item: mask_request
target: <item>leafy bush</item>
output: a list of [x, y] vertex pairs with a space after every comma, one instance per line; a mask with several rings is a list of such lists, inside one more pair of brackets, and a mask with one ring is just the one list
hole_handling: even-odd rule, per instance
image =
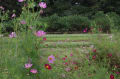
[[48, 25], [48, 28], [47, 26], [46, 31], [50, 32], [55, 31], [57, 31], [60, 26], [58, 23], [58, 19], [61, 18], [57, 15], [55, 14], [51, 16], [43, 19], [47, 20], [46, 21]]
[[[74, 15], [72, 16], [68, 16], [64, 17], [59, 20], [60, 23], [63, 23], [67, 26], [68, 31], [75, 32], [73, 31], [77, 31], [81, 32], [84, 30], [82, 29], [89, 28], [90, 24], [90, 22], [87, 17], [85, 17], [78, 15]], [[66, 23], [64, 23], [64, 22], [65, 22]]]
[[77, 31], [81, 32], [84, 30], [82, 29], [88, 28], [89, 30], [90, 26], [90, 20], [86, 17], [85, 17], [78, 15], [74, 15], [68, 16], [60, 17], [56, 15], [52, 15], [54, 16], [50, 16], [48, 19], [48, 25], [49, 25], [47, 29], [46, 30], [46, 31], [50, 31], [65, 32], [73, 32]]
[[99, 29], [101, 29], [103, 33], [104, 32], [110, 32], [111, 25], [110, 21], [106, 15], [101, 11], [98, 12], [93, 16], [94, 20], [95, 24], [96, 22], [96, 26], [94, 26], [94, 28]]
[[115, 29], [120, 30], [120, 16], [114, 12], [111, 12], [107, 13], [107, 15], [109, 18], [111, 22], [112, 27], [111, 28], [111, 29]]
[[14, 29], [12, 21], [6, 22], [6, 21], [2, 23], [1, 24], [1, 33], [9, 33], [14, 31]]

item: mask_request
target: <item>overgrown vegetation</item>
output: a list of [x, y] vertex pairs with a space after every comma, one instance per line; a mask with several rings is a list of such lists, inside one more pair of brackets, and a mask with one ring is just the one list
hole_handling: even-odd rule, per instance
[[[0, 2], [2, 8], [3, 6], [3, 10], [1, 7], [1, 17], [0, 21], [1, 25], [0, 30], [1, 28], [2, 33], [9, 32], [17, 30], [20, 31], [25, 30], [29, 27], [32, 26], [39, 30], [39, 29], [43, 29], [47, 32], [55, 31], [53, 32], [63, 32], [61, 33], [68, 32], [83, 32], [83, 30], [87, 28], [87, 32], [92, 32], [90, 31], [98, 32], [111, 33], [111, 30], [117, 29], [118, 31], [120, 28], [119, 21], [119, 10], [120, 9], [116, 8], [118, 2], [120, 1], [102, 0], [98, 0], [100, 1], [94, 0], [96, 1], [86, 0], [79, 0], [81, 1], [75, 0], [76, 1], [71, 0], [67, 1], [69, 0], [63, 1], [65, 0], [48, 0], [47, 2], [47, 6], [49, 6], [45, 9], [40, 9], [38, 5], [39, 3], [39, 1], [25, 1], [21, 3], [17, 2], [19, 1], [13, 1], [5, 0]], [[27, 21], [26, 22], [26, 24], [24, 26], [19, 24], [21, 20]], [[16, 16], [15, 18], [11, 18], [11, 17], [14, 13]], [[16, 7], [13, 7], [12, 4], [15, 4]], [[112, 6], [112, 8], [110, 7], [104, 7], [107, 6]], [[5, 5], [10, 5], [9, 7]], [[113, 2], [112, 3], [112, 4], [109, 3]], [[11, 4], [8, 4], [9, 3]], [[116, 10], [113, 10], [114, 9]], [[44, 28], [41, 28], [42, 27]]]
[[[0, 7], [0, 79], [119, 79], [120, 77], [120, 38], [120, 33], [117, 32], [120, 30], [119, 21], [119, 13], [118, 9], [112, 10], [115, 7], [119, 7], [113, 4], [119, 4], [119, 1], [116, 0], [116, 2], [109, 0], [73, 0], [47, 0], [46, 2], [42, 1], [26, 0], [17, 0], [17, 2], [13, 0], [13, 2], [8, 0], [2, 0], [0, 4], [3, 4]], [[65, 34], [48, 34], [45, 32], [60, 32]], [[73, 32], [85, 33], [83, 34], [66, 34], [69, 33], [75, 33]], [[7, 5], [9, 2], [11, 6]], [[108, 34], [102, 34], [106, 32]], [[19, 5], [19, 10], [18, 8]]]

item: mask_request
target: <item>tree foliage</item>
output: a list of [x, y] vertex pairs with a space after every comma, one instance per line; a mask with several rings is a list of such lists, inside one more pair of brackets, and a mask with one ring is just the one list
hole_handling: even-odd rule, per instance
[[[47, 2], [48, 8], [46, 10], [46, 15], [48, 15], [48, 16], [56, 13], [57, 14], [61, 16], [72, 15], [76, 14], [88, 16], [94, 15], [97, 11], [102, 11], [106, 13], [111, 12], [116, 12], [118, 15], [120, 12], [120, 0], [34, 0], [36, 3], [37, 4], [41, 1], [43, 1]], [[6, 10], [10, 10], [8, 11], [13, 12], [14, 9], [16, 11], [18, 15], [21, 13], [23, 4], [26, 3], [27, 3], [28, 0], [27, 0], [23, 3], [20, 3], [20, 4], [16, 1], [18, 0], [0, 0], [0, 5], [6, 8], [4, 9]], [[38, 4], [37, 6], [36, 4], [35, 9], [36, 11], [39, 10]]]

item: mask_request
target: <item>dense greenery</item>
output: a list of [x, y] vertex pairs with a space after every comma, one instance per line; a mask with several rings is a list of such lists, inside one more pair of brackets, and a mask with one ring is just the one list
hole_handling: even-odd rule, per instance
[[[119, 26], [120, 21], [119, 17], [120, 17], [119, 13], [120, 13], [119, 9], [119, 5], [120, 1], [118, 0], [78, 0], [45, 0], [46, 3], [47, 3], [47, 8], [43, 10], [43, 14], [38, 4], [40, 1], [44, 1], [44, 0], [31, 0], [29, 1], [27, 0], [21, 3], [20, 3], [16, 0], [10, 1], [12, 0], [3, 0], [1, 1], [0, 2], [0, 6], [3, 6], [5, 12], [2, 11], [0, 17], [1, 17], [0, 22], [1, 20], [1, 25], [0, 29], [2, 30], [2, 33], [7, 32], [18, 30], [20, 31], [24, 29], [24, 30], [31, 26], [33, 26], [37, 29], [41, 29], [41, 28], [42, 26], [44, 30], [48, 32], [70, 32], [83, 32], [83, 30], [87, 28], [87, 32], [98, 31], [106, 32], [106, 33], [110, 32], [115, 29], [120, 30], [120, 24]], [[19, 24], [20, 19], [21, 20], [25, 20], [27, 23], [24, 27]], [[13, 13], [15, 13], [17, 17], [14, 19], [11, 18], [11, 17]], [[31, 24], [31, 22], [33, 23], [35, 24]], [[17, 23], [14, 25], [12, 24]], [[27, 15], [29, 16], [24, 16]]]
[[[113, 0], [12, 0], [14, 1], [8, 0], [0, 0], [0, 79], [58, 79], [120, 79], [120, 37], [120, 33], [116, 33], [120, 30], [119, 0], [117, 0], [111, 1]], [[48, 32], [52, 33], [53, 32], [60, 32], [65, 34], [49, 34]], [[87, 34], [66, 34], [69, 33], [77, 33], [85, 33]], [[102, 34], [106, 32], [108, 34]]]
[[[35, 4], [37, 4], [41, 1], [43, 1], [47, 2], [48, 8], [46, 10], [46, 15], [50, 15], [56, 13], [61, 16], [68, 15], [78, 14], [83, 15], [89, 16], [93, 15], [98, 11], [104, 11], [105, 13], [110, 12], [116, 12], [118, 15], [120, 12], [120, 1], [118, 0], [34, 0], [35, 2]], [[29, 2], [28, 0], [27, 0], [23, 3], [20, 4], [16, 1], [18, 0], [1, 0], [0, 2], [0, 6], [1, 5], [5, 7], [5, 10], [9, 10], [11, 11], [16, 10], [17, 12], [16, 14], [20, 15], [18, 14], [20, 13], [22, 9], [21, 9], [23, 6], [23, 4]], [[35, 10], [38, 11], [39, 9], [38, 5], [34, 6]]]

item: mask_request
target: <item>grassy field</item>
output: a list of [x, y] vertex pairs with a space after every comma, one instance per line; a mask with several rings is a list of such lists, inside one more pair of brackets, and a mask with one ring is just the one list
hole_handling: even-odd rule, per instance
[[[49, 34], [46, 36], [47, 40], [46, 41], [38, 42], [43, 39], [39, 38], [37, 38], [37, 40], [34, 40], [34, 38], [27, 36], [29, 37], [24, 36], [11, 39], [7, 37], [0, 38], [0, 79], [110, 79], [109, 76], [111, 73], [108, 72], [107, 68], [103, 67], [105, 66], [100, 65], [88, 60], [87, 56], [92, 49], [91, 46], [93, 43], [91, 41], [92, 38], [96, 38], [97, 35], [96, 34], [90, 35], [92, 34], [65, 34], [61, 35], [57, 34]], [[25, 69], [24, 65], [27, 63], [28, 63], [29, 59], [33, 65], [32, 68], [37, 69], [38, 72], [36, 74], [32, 74], [30, 71], [30, 69]], [[52, 55], [55, 57], [55, 60], [53, 64], [50, 64], [52, 68], [51, 70], [46, 69], [44, 66], [45, 64], [49, 64], [48, 61], [48, 56], [49, 56]], [[109, 35], [105, 34], [104, 33], [103, 37], [107, 37]], [[37, 46], [35, 42], [37, 41]]]

